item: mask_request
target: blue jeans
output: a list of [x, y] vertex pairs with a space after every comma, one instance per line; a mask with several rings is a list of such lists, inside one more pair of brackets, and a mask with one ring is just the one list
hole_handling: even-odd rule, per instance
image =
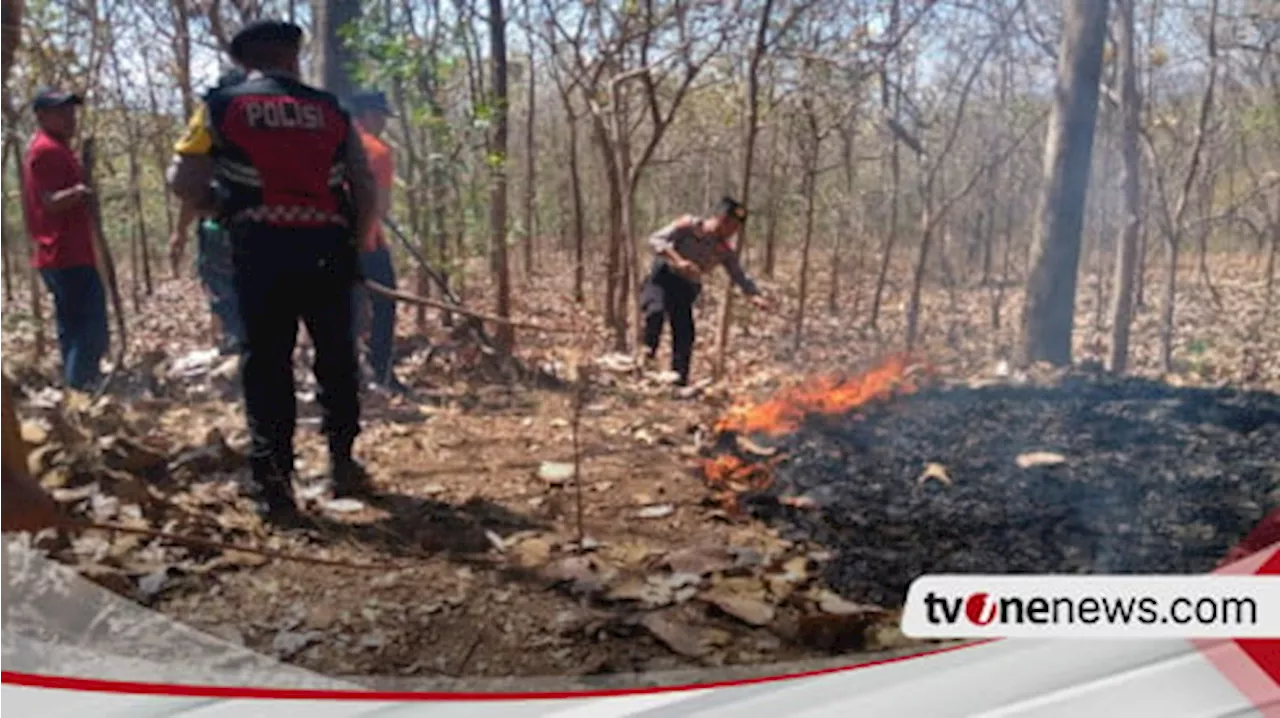
[[198, 242], [197, 271], [209, 297], [211, 310], [219, 319], [225, 334], [224, 341], [237, 351], [243, 346], [245, 334], [237, 297], [232, 280], [233, 270], [230, 241], [226, 232], [212, 229], [203, 224], [197, 230]]
[[[353, 329], [357, 334], [361, 333], [366, 323], [364, 319], [367, 305], [371, 305], [371, 322], [368, 346], [368, 360], [378, 382], [386, 382], [392, 378], [391, 370], [396, 312], [395, 301], [381, 296], [371, 296], [362, 287], [353, 291], [353, 307], [355, 319]], [[398, 285], [389, 248], [382, 246], [375, 250], [361, 253], [359, 259], [362, 272], [365, 278], [394, 289]]]
[[105, 291], [97, 270], [92, 265], [60, 269], [41, 269], [40, 273], [44, 283], [53, 296], [55, 308], [55, 318], [65, 381], [68, 387], [82, 391], [93, 390], [101, 376], [100, 362], [109, 345], [109, 334]]

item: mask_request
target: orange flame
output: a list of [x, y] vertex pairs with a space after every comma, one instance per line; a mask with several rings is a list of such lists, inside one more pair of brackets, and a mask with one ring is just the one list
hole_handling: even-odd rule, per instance
[[715, 426], [716, 432], [759, 433], [771, 436], [780, 436], [796, 430], [807, 416], [843, 414], [872, 401], [887, 398], [895, 392], [910, 392], [915, 388], [911, 381], [913, 366], [906, 355], [897, 355], [889, 358], [878, 366], [860, 376], [849, 379], [820, 377], [783, 391], [771, 399], [759, 404], [745, 404], [732, 407]]
[[[783, 391], [768, 401], [758, 404], [741, 404], [730, 409], [714, 427], [717, 433], [733, 432], [738, 434], [761, 433], [772, 436], [784, 435], [798, 428], [806, 417], [813, 415], [840, 415], [876, 400], [887, 398], [896, 392], [908, 393], [916, 389], [912, 380], [918, 369], [928, 372], [928, 367], [911, 363], [907, 355], [897, 355], [889, 358], [873, 369], [858, 377], [850, 379], [820, 377]], [[738, 514], [737, 496], [743, 492], [766, 490], [774, 482], [772, 468], [786, 457], [781, 454], [763, 462], [750, 462], [731, 454], [722, 454], [702, 461], [702, 471], [710, 487], [714, 489], [713, 499], [732, 513]]]

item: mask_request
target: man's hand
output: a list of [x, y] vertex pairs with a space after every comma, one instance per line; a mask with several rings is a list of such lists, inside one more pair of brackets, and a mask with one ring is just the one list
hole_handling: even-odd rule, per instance
[[772, 303], [763, 295], [754, 295], [750, 297], [751, 303], [758, 309], [764, 311], [768, 311], [772, 309]]
[[3, 510], [0, 522], [3, 532], [35, 532], [62, 524], [63, 518], [56, 503], [40, 484], [24, 472], [10, 473], [6, 466], [3, 482]]
[[699, 281], [702, 273], [701, 268], [695, 263], [682, 257], [676, 257], [673, 262], [673, 267], [677, 272], [694, 281]]
[[185, 252], [186, 239], [182, 233], [175, 231], [170, 237], [168, 246], [169, 252], [169, 259], [174, 279], [181, 278], [181, 268]]

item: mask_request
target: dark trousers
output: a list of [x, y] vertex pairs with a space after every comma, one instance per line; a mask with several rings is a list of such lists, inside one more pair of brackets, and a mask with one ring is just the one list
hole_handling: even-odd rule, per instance
[[641, 304], [645, 319], [644, 340], [651, 356], [655, 355], [659, 346], [664, 323], [670, 322], [672, 333], [672, 353], [671, 368], [684, 381], [688, 381], [696, 332], [693, 314], [693, 306], [701, 290], [701, 285], [685, 279], [674, 272], [664, 260], [657, 260], [641, 291]]
[[310, 230], [262, 230], [232, 235], [235, 243], [267, 245], [268, 249], [256, 253], [237, 251], [235, 284], [245, 336], [241, 362], [245, 406], [252, 442], [250, 462], [255, 478], [261, 483], [282, 480], [291, 474], [294, 460], [293, 437], [296, 424], [295, 388], [292, 361], [299, 321], [305, 326], [315, 349], [314, 371], [319, 390], [317, 398], [323, 413], [322, 431], [327, 436], [331, 460], [348, 460], [360, 429], [357, 362], [351, 326], [352, 319], [350, 295], [354, 258], [336, 249], [326, 252], [318, 248], [344, 241], [340, 233]]
[[218, 317], [224, 335], [222, 339], [223, 343], [235, 352], [244, 344], [244, 331], [232, 277], [234, 272], [231, 255], [230, 240], [222, 230], [213, 230], [202, 223], [197, 232], [198, 240], [197, 271], [209, 297], [211, 311]]
[[[368, 361], [377, 382], [384, 383], [393, 377], [391, 373], [396, 311], [395, 301], [379, 295], [374, 295], [362, 288], [356, 288], [353, 293], [356, 320], [354, 324], [357, 333], [364, 330], [366, 312], [370, 313], [368, 349]], [[359, 260], [364, 277], [393, 289], [398, 285], [390, 251], [385, 245], [375, 250], [361, 253]]]
[[105, 291], [96, 268], [91, 265], [60, 269], [41, 269], [40, 274], [45, 285], [53, 296], [58, 340], [63, 367], [64, 379], [68, 387], [83, 391], [93, 390], [100, 377], [100, 362], [108, 347], [109, 335]]

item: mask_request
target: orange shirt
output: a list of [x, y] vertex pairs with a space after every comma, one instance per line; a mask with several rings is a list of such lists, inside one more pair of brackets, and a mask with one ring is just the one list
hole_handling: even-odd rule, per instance
[[[394, 180], [394, 162], [391, 149], [386, 143], [361, 129], [357, 130], [376, 183], [380, 190], [390, 193], [392, 189]], [[375, 226], [375, 231], [362, 242], [362, 251], [373, 251], [384, 245], [380, 223]]]

